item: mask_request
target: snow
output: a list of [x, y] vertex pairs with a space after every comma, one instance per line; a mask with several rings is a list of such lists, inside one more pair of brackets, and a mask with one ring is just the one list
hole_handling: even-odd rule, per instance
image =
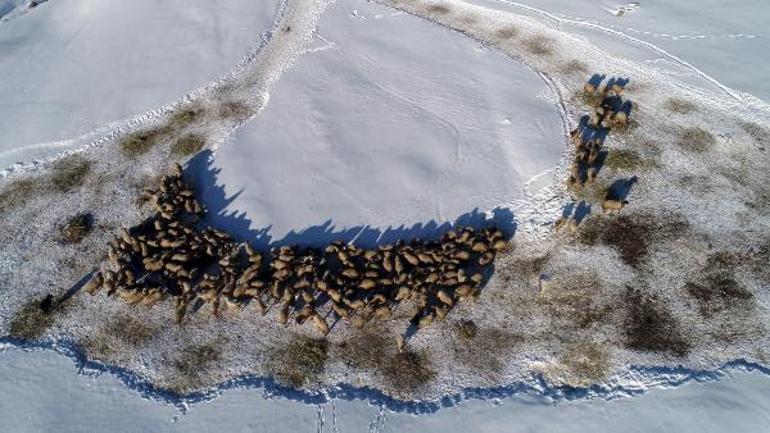
[[770, 384], [770, 376], [759, 373], [736, 373], [717, 381], [691, 382], [677, 388], [652, 390], [633, 398], [577, 400], [554, 400], [534, 394], [523, 394], [499, 401], [469, 401], [442, 409], [433, 414], [417, 416], [402, 412], [395, 412], [358, 400], [333, 400], [315, 406], [281, 398], [266, 398], [256, 389], [231, 389], [211, 401], [190, 406], [183, 412], [173, 405], [144, 398], [110, 374], [78, 374], [69, 359], [49, 351], [0, 350], [0, 413], [3, 431], [41, 432], [55, 430], [59, 432], [101, 431], [208, 432], [218, 431], [239, 432], [267, 431], [274, 432], [423, 432], [427, 431], [458, 432], [540, 431], [576, 433], [602, 431], [646, 432], [725, 432], [732, 431], [761, 432], [770, 422], [770, 403], [766, 391]]
[[0, 154], [0, 170], [18, 161], [48, 157], [68, 147], [68, 140], [173, 102], [199, 87], [223, 75], [254, 49], [255, 43], [272, 25], [279, 8], [279, 0], [210, 2], [189, 2], [184, 0], [112, 2], [96, 0], [53, 0], [34, 8], [31, 12], [0, 25]]
[[[86, 270], [112, 233], [104, 229], [74, 252], [49, 240], [58, 218], [90, 206], [107, 228], [131, 225], [140, 220], [129, 184], [166, 168], [170, 155], [160, 146], [138, 162], [122, 159], [113, 142], [129, 129], [163, 121], [170, 103], [186, 106], [184, 95], [231, 71], [221, 84], [261, 113], [244, 125], [227, 122], [197, 128], [213, 143], [214, 160], [193, 160], [192, 171], [212, 174], [215, 186], [204, 192], [207, 204], [222, 213], [213, 221], [245, 237], [264, 227], [274, 241], [297, 229], [289, 240], [317, 241], [319, 231], [350, 229], [354, 238], [364, 225], [377, 229], [452, 219], [477, 207], [485, 211], [502, 204], [514, 209], [523, 227], [546, 227], [567, 197], [554, 180], [564, 179], [563, 120], [573, 122], [580, 110], [570, 96], [586, 77], [559, 72], [559, 65], [575, 58], [586, 60], [588, 70], [630, 75], [637, 88], [629, 92], [640, 107], [641, 131], [609, 141], [610, 150], [634, 146], [651, 137], [661, 140], [664, 167], [653, 176], [642, 176], [627, 212], [673, 208], [687, 216], [696, 234], [658, 244], [651, 258], [650, 290], [662, 297], [694, 337], [692, 357], [681, 359], [623, 349], [616, 322], [594, 331], [563, 329], [540, 310], [541, 300], [531, 289], [531, 281], [512, 287], [495, 277], [477, 304], [459, 312], [483, 325], [520, 332], [533, 340], [506, 353], [500, 376], [479, 377], [474, 367], [454, 365], [450, 323], [419, 332], [408, 344], [434, 352], [439, 371], [436, 386], [425, 393], [431, 399], [467, 387], [505, 385], [538, 371], [560, 381], [561, 331], [577, 339], [608, 341], [612, 385], [648, 389], [665, 382], [665, 377], [622, 375], [631, 365], [689, 365], [706, 369], [735, 358], [766, 359], [768, 288], [749, 274], [741, 276], [756, 294], [756, 308], [709, 321], [697, 315], [689, 298], [676, 290], [703, 267], [709, 249], [746, 251], [768, 230], [766, 218], [746, 208], [746, 200], [761, 195], [764, 158], [737, 124], [757, 108], [742, 106], [744, 89], [763, 90], [754, 68], [733, 83], [729, 62], [704, 49], [703, 60], [674, 42], [665, 49], [686, 60], [675, 67], [701, 89], [688, 88], [658, 62], [677, 63], [661, 51], [603, 31], [601, 37], [590, 36], [582, 27], [562, 20], [557, 26], [471, 7], [456, 0], [448, 3], [462, 14], [443, 17], [424, 13], [424, 1], [404, 1], [397, 4], [443, 24], [444, 28], [392, 9], [354, 1], [340, 1], [321, 16], [326, 4], [308, 0], [289, 3], [284, 18], [293, 30], [273, 33], [265, 49], [233, 69], [242, 54], [257, 49], [260, 33], [270, 27], [277, 5], [259, 6], [260, 10], [234, 9], [220, 20], [197, 19], [219, 13], [223, 6], [164, 3], [181, 26], [153, 21], [142, 51], [119, 39], [141, 36], [125, 29], [112, 40], [104, 19], [89, 20], [93, 11], [111, 7], [138, 8], [121, 14], [138, 21], [159, 13], [145, 4], [52, 0], [33, 12], [2, 23], [0, 49], [10, 50], [29, 45], [30, 60], [9, 50], [0, 63], [9, 77], [2, 127], [16, 156], [26, 160], [62, 148], [49, 140], [66, 140], [102, 127], [112, 134], [84, 150], [105, 182], [94, 179], [64, 200], [45, 196], [6, 218], [0, 253], [0, 325], [5, 329], [13, 312], [30, 297], [69, 287], [84, 275], [69, 260]], [[0, 379], [12, 386], [0, 388], [0, 413], [12, 430], [44, 430], [54, 424], [75, 431], [85, 425], [133, 427], [137, 419], [147, 428], [217, 430], [226, 422], [244, 429], [269, 430], [345, 426], [345, 430], [446, 430], [473, 431], [520, 425], [523, 430], [593, 429], [594, 423], [642, 431], [684, 430], [684, 425], [714, 432], [740, 421], [749, 432], [767, 424], [767, 376], [756, 374], [650, 393], [632, 399], [559, 402], [510, 398], [501, 407], [485, 402], [465, 402], [426, 417], [387, 412], [360, 402], [337, 401], [317, 407], [280, 399], [267, 399], [252, 389], [228, 391], [168, 425], [176, 414], [174, 407], [139, 396], [109, 375], [86, 378], [72, 374], [71, 362], [53, 353], [8, 351], [0, 354]], [[263, 372], [258, 353], [302, 330], [277, 327], [272, 319], [243, 314], [215, 321], [198, 314], [191, 328], [169, 327], [170, 308], [134, 311], [112, 299], [100, 297], [86, 301], [44, 335], [49, 340], [90, 336], [115, 314], [128, 314], [160, 330], [148, 346], [118, 351], [116, 364], [162, 384], [178, 352], [222, 333], [239, 336], [222, 346], [221, 362], [205, 372], [213, 385], [242, 374]], [[516, 254], [498, 262], [497, 276], [515, 268], [528, 249], [554, 247], [549, 273], [594, 269], [609, 295], [616, 295], [641, 277], [606, 249], [584, 247], [578, 252], [562, 237], [528, 246], [520, 235]], [[546, 59], [523, 54], [517, 41], [501, 42], [490, 38], [491, 30], [508, 23], [553, 37], [557, 54]], [[696, 124], [717, 135], [717, 152], [700, 159], [675, 148], [676, 128]], [[375, 372], [353, 371], [335, 359], [320, 380], [327, 386], [342, 382], [378, 388], [384, 385]], [[115, 89], [106, 85], [99, 71], [143, 59], [144, 51], [186, 66], [155, 65], [157, 57], [141, 65], [142, 76], [126, 75]], [[687, 27], [689, 21], [645, 3], [623, 17], [642, 29], [655, 29], [652, 17], [669, 17], [668, 25]], [[237, 49], [199, 53], [189, 37], [208, 23]], [[682, 174], [708, 174], [714, 182], [701, 196], [670, 185]], [[670, 115], [659, 108], [670, 94], [697, 102], [701, 111], [692, 116]], [[740, 9], [723, 31], [742, 31], [763, 16]], [[61, 52], [77, 46], [78, 62], [100, 67], [81, 75]], [[748, 174], [738, 183], [722, 174], [738, 160]], [[42, 107], [24, 107], [20, 88], [48, 101]], [[766, 56], [752, 56], [749, 43], [731, 53], [750, 62], [767, 62]], [[538, 5], [578, 16], [579, 3]], [[67, 108], [52, 115], [46, 109], [57, 96]], [[259, 15], [261, 25], [239, 30], [231, 22], [250, 22]], [[35, 74], [28, 85], [18, 74], [19, 63]], [[345, 328], [329, 337], [334, 345], [349, 337]], [[214, 90], [195, 94], [203, 102], [215, 103]], [[704, 340], [737, 330], [730, 342]], [[758, 107], [756, 120], [766, 126], [767, 106]], [[555, 335], [551, 340], [536, 335], [545, 325]], [[711, 19], [700, 15], [692, 24], [692, 32]], [[499, 305], [507, 302], [517, 315], [506, 315]], [[127, 127], [123, 119], [137, 114], [139, 121]], [[593, 8], [608, 21], [614, 19], [601, 8]], [[172, 45], [161, 39], [171, 27]], [[320, 15], [319, 32], [308, 47]], [[133, 49], [111, 52], [114, 44]], [[104, 43], [103, 58], [93, 44]], [[95, 191], [113, 191], [108, 200]], [[76, 112], [83, 122], [66, 120]], [[665, 38], [652, 35], [657, 48]], [[320, 230], [301, 231], [321, 222]], [[717, 41], [716, 51], [730, 47]]]
[[[732, 89], [750, 94], [765, 101], [770, 101], [770, 86], [765, 78], [768, 65], [766, 56], [757, 54], [770, 51], [770, 38], [766, 26], [768, 15], [766, 2], [762, 0], [741, 1], [738, 8], [735, 3], [714, 0], [689, 2], [657, 0], [641, 2], [623, 2], [615, 0], [575, 0], [571, 1], [555, 0], [522, 1], [500, 0], [470, 0], [474, 4], [527, 14], [551, 24], [558, 22], [562, 30], [578, 33], [611, 52], [620, 52], [627, 56], [638, 49], [637, 55], [649, 56], [650, 65], [704, 86], [714, 86], [695, 74], [692, 68], [684, 68], [672, 61], [671, 56], [684, 59], [697, 69]], [[628, 10], [621, 16], [617, 16], [618, 10], [624, 7]]]
[[[428, 224], [450, 222], [475, 209], [485, 212], [500, 206], [514, 209], [527, 204], [532, 177], [550, 174], [566, 150], [561, 121], [555, 106], [543, 97], [548, 93], [540, 77], [518, 62], [461, 35], [425, 24], [405, 14], [383, 14], [383, 7], [356, 1], [341, 1], [325, 14], [318, 28], [319, 44], [283, 76], [271, 93], [270, 102], [258, 120], [243, 127], [217, 149], [211, 170], [216, 171], [216, 187], [203, 191], [203, 201], [211, 206], [219, 202], [223, 193], [228, 203], [212, 223], [251, 240], [255, 232], [279, 241], [291, 232], [293, 241], [316, 243], [330, 240], [317, 231], [358, 232], [364, 227], [395, 231], [420, 223]], [[358, 240], [366, 244], [377, 239], [369, 233]], [[232, 216], [244, 213], [248, 223]]]

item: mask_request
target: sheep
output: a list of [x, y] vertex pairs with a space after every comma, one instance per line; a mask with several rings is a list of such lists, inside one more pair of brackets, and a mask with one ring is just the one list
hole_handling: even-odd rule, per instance
[[608, 213], [619, 213], [626, 204], [629, 202], [624, 200], [610, 199], [605, 199], [602, 203], [602, 208], [603, 212]]
[[83, 287], [83, 288], [89, 295], [93, 296], [97, 294], [102, 287], [104, 282], [104, 279], [101, 272], [96, 272], [92, 277]]

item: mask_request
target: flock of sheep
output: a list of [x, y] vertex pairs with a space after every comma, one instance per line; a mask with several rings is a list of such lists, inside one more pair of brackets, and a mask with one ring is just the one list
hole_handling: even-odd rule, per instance
[[176, 165], [172, 174], [163, 177], [158, 190], [145, 190], [142, 197], [153, 205], [157, 213], [138, 226], [123, 232], [109, 244], [109, 264], [96, 272], [83, 288], [92, 296], [101, 291], [111, 296], [116, 295], [130, 305], [151, 306], [169, 297], [174, 299], [176, 321], [181, 324], [187, 314], [208, 304], [216, 316], [223, 307], [234, 312], [250, 307], [264, 315], [273, 309], [277, 321], [282, 324], [310, 322], [322, 334], [328, 333], [336, 320], [343, 319], [360, 328], [369, 320], [387, 318], [400, 302], [410, 300], [417, 308], [411, 323], [420, 328], [445, 317], [459, 301], [475, 297], [488, 277], [497, 253], [508, 246], [503, 234], [496, 228], [477, 229], [458, 227], [447, 233], [437, 242], [411, 241], [366, 250], [341, 242], [334, 242], [323, 249], [283, 246], [262, 254], [245, 243], [237, 243], [226, 233], [201, 225], [200, 218], [206, 213], [196, 199], [193, 189], [182, 180], [182, 167]]
[[[610, 131], [627, 128], [632, 104], [622, 97], [623, 87], [618, 80], [611, 80], [607, 85], [595, 84], [589, 82], [584, 85], [584, 96], [588, 99], [591, 108], [589, 114], [583, 118], [570, 135], [575, 147], [575, 158], [572, 165], [568, 182], [572, 187], [579, 189], [587, 183], [592, 183], [596, 178], [601, 165], [599, 158], [603, 143]], [[619, 211], [623, 206], [622, 200], [606, 199], [602, 205], [604, 211]]]

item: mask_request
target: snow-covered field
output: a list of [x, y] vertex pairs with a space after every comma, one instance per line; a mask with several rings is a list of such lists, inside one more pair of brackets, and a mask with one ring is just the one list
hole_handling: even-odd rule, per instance
[[[341, 1], [327, 12], [319, 24], [317, 45], [283, 76], [271, 92], [270, 102], [257, 121], [244, 126], [218, 148], [213, 166], [205, 169], [216, 172], [216, 187], [201, 190], [204, 202], [216, 204], [224, 192], [228, 204], [212, 223], [251, 240], [257, 233], [274, 241], [285, 239], [286, 243], [325, 243], [341, 237], [369, 244], [377, 240], [379, 229], [387, 242], [410, 236], [430, 237], [432, 225], [450, 222], [475, 209], [485, 212], [500, 206], [513, 209], [531, 204], [529, 198], [551, 182], [553, 171], [565, 150], [561, 120], [550, 101], [547, 89], [535, 73], [512, 59], [463, 36], [435, 26], [428, 26], [408, 15], [363, 2]], [[249, 224], [234, 216], [244, 212]]]
[[52, 352], [8, 350], [0, 353], [0, 417], [0, 432], [36, 432], [55, 431], [63, 433], [90, 431], [140, 432], [274, 432], [278, 433], [427, 432], [511, 432], [593, 433], [599, 431], [613, 432], [668, 433], [764, 432], [770, 423], [770, 401], [767, 396], [770, 376], [755, 372], [730, 375], [717, 381], [689, 382], [676, 388], [651, 390], [639, 396], [609, 400], [601, 399], [556, 400], [532, 394], [523, 394], [500, 400], [463, 402], [428, 415], [394, 412], [360, 400], [334, 400], [318, 404], [307, 404], [281, 398], [267, 398], [257, 389], [232, 389], [210, 401], [193, 405], [182, 411], [172, 404], [145, 398], [109, 374], [77, 374], [70, 360]]
[[[190, 2], [181, 0], [116, 2], [93, 0], [55, 0], [41, 5], [24, 14], [0, 23], [0, 165], [4, 169], [13, 163], [51, 156], [69, 147], [71, 139], [105, 129], [131, 117], [143, 115], [171, 103], [226, 73], [257, 48], [262, 34], [270, 29], [279, 9], [279, 0], [208, 2]], [[18, 2], [26, 10], [27, 0]], [[4, 5], [0, 1], [0, 16]]]
[[[194, 403], [184, 415], [167, 402], [148, 398], [109, 374], [86, 376], [74, 374], [71, 360], [49, 351], [0, 350], [0, 431], [95, 430], [136, 431], [271, 431], [761, 431], [770, 422], [769, 375], [752, 371], [606, 402], [613, 392], [587, 392], [595, 398], [553, 402], [540, 395], [558, 391], [539, 380], [583, 384], [602, 379], [606, 387], [668, 388], [666, 374], [624, 375], [629, 365], [666, 365], [684, 378], [690, 370], [676, 370], [679, 364], [709, 369], [736, 358], [767, 363], [768, 292], [765, 267], [734, 276], [752, 292], [750, 307], [703, 317], [681, 288], [705, 272], [716, 252], [757, 252], [768, 231], [762, 169], [770, 93], [763, 73], [769, 68], [764, 24], [770, 12], [762, 0], [747, 1], [738, 7], [718, 1], [633, 3], [545, 0], [532, 5], [503, 0], [428, 2], [417, 0], [257, 1], [226, 2], [51, 0], [30, 10], [23, 1], [0, 0], [0, 168], [84, 146], [98, 176], [62, 202], [55, 196], [33, 197], [20, 213], [9, 213], [0, 236], [0, 334], [26, 299], [64, 291], [96, 265], [93, 258], [115, 229], [146, 216], [131, 203], [135, 187], [167, 166], [172, 157], [161, 145], [139, 160], [123, 159], [112, 143], [125, 132], [163, 122], [173, 109], [201, 104], [208, 107], [235, 98], [257, 115], [251, 118], [208, 119], [187, 129], [204, 136], [210, 149], [193, 159], [188, 169], [212, 214], [208, 221], [262, 247], [269, 242], [319, 244], [341, 238], [365, 245], [434, 233], [439, 224], [499, 207], [515, 218], [521, 249], [503, 258], [480, 303], [453, 313], [525, 341], [518, 346], [477, 346], [499, 370], [481, 377], [473, 365], [457, 365], [452, 321], [420, 332], [408, 344], [435, 354], [437, 384], [424, 393], [431, 398], [495, 385], [516, 386], [536, 374], [539, 393], [509, 396], [500, 402], [468, 401], [415, 417], [346, 398], [315, 404], [264, 395], [264, 389], [227, 389], [210, 401]], [[610, 246], [587, 246], [551, 235], [551, 224], [568, 198], [562, 183], [570, 158], [564, 135], [582, 110], [572, 94], [593, 71], [631, 75], [630, 98], [643, 101], [633, 116], [643, 127], [607, 141], [611, 151], [637, 149], [660, 166], [644, 174], [633, 192], [628, 212], [674, 212], [688, 223], [681, 238], [656, 240], [648, 260], [653, 276], [623, 262]], [[217, 322], [195, 315], [196, 330], [171, 328], [166, 310], [133, 311], [111, 298], [75, 299], [77, 308], [43, 333], [45, 341], [76, 340], [103, 331], [103, 322], [130, 312], [154, 332], [148, 345], [133, 347], [118, 335], [115, 349], [96, 353], [153, 383], [169, 384], [177, 354], [224, 330], [237, 338], [224, 339], [216, 368], [201, 367], [204, 387], [251, 373], [264, 374], [263, 351], [300, 331], [278, 327], [270, 319], [242, 315]], [[629, 350], [622, 341], [624, 304], [616, 304], [618, 293], [639, 282], [672, 309], [693, 352], [687, 358]], [[537, 271], [557, 275], [593, 275], [597, 307], [613, 311], [594, 328], [565, 327], [576, 311], [546, 312], [526, 270], [529, 251], [548, 250], [548, 264]], [[59, 218], [85, 208], [96, 210], [101, 229], [74, 252], [48, 239]], [[393, 390], [380, 377], [331, 358], [320, 385], [342, 383]], [[714, 133], [715, 154], [703, 159], [674, 145], [679, 130], [695, 124]], [[662, 109], [669, 95], [698, 103], [694, 113], [675, 113]], [[12, 181], [50, 166], [20, 164], [4, 174]], [[337, 351], [358, 334], [345, 328], [329, 337]], [[544, 34], [551, 54], [528, 52], [534, 33]], [[586, 379], [570, 368], [600, 363], [603, 375]], [[637, 173], [607, 168], [601, 182]], [[512, 23], [519, 34], [503, 39], [499, 30]], [[745, 120], [757, 122], [753, 134], [741, 126]], [[108, 201], [98, 192], [115, 188]]]

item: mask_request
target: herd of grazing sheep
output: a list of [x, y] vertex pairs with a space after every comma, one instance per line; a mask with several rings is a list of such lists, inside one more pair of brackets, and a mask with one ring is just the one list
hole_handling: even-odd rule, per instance
[[223, 308], [236, 312], [248, 307], [264, 315], [273, 310], [277, 321], [282, 324], [310, 322], [321, 334], [327, 334], [335, 321], [341, 318], [360, 328], [369, 320], [387, 318], [399, 302], [408, 300], [418, 307], [411, 323], [421, 328], [444, 318], [459, 301], [475, 297], [488, 277], [497, 253], [508, 246], [501, 231], [495, 228], [474, 229], [458, 227], [448, 232], [437, 242], [411, 241], [365, 250], [344, 242], [335, 242], [322, 249], [285, 246], [274, 248], [264, 254], [255, 250], [247, 243], [238, 243], [225, 233], [202, 225], [199, 220], [205, 213], [192, 188], [182, 180], [182, 166], [175, 165], [173, 173], [162, 178], [158, 190], [144, 190], [142, 197], [154, 206], [156, 213], [138, 226], [125, 230], [109, 244], [109, 263], [94, 274], [83, 289], [93, 296], [101, 291], [110, 296], [116, 295], [130, 305], [151, 306], [169, 297], [174, 300], [176, 322], [181, 323], [187, 314], [209, 304], [215, 316]]
[[[589, 102], [591, 108], [589, 114], [582, 119], [578, 127], [573, 130], [570, 135], [575, 147], [575, 158], [572, 165], [568, 181], [569, 185], [577, 189], [582, 188], [585, 184], [594, 182], [598, 174], [601, 164], [599, 157], [604, 141], [610, 131], [622, 129], [628, 126], [629, 119], [632, 103], [622, 98], [623, 86], [618, 79], [610, 79], [607, 85], [589, 82], [584, 85], [584, 96]], [[602, 203], [602, 210], [606, 212], [619, 212], [625, 204], [623, 200], [613, 197], [606, 197]]]

